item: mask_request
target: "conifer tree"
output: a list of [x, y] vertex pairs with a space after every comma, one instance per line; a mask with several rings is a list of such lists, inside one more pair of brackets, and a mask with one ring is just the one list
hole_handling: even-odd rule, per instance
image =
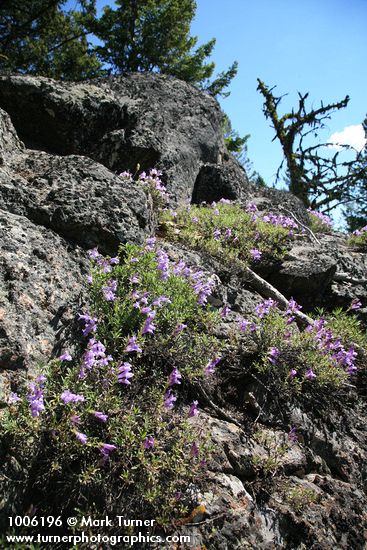
[[213, 75], [215, 63], [207, 60], [211, 55], [215, 44], [215, 38], [197, 47], [198, 38], [190, 35], [190, 28], [196, 9], [196, 0], [116, 0], [116, 7], [106, 6], [100, 19], [94, 22], [92, 30], [102, 43], [95, 48], [98, 56], [111, 73], [121, 73], [137, 71], [157, 72], [174, 76], [204, 89], [213, 95], [227, 95], [223, 92], [237, 72], [237, 62], [233, 63], [229, 69], [219, 74], [213, 82], [209, 80]]
[[76, 4], [77, 9], [66, 11], [65, 6], [66, 0], [2, 0], [0, 7], [0, 73], [12, 73], [16, 72], [41, 75], [61, 79], [73, 79], [77, 80], [95, 76], [100, 73], [101, 65], [96, 56], [91, 50], [87, 37], [89, 33], [87, 28], [95, 16], [95, 0], [79, 0]]

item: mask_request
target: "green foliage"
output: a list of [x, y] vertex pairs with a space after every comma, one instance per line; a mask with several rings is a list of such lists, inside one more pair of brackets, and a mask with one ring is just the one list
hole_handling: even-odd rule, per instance
[[[100, 513], [113, 510], [123, 515], [134, 509], [134, 517], [156, 518], [161, 525], [187, 511], [192, 502], [189, 486], [201, 478], [201, 459], [206, 458], [209, 448], [205, 435], [192, 426], [189, 417], [189, 406], [182, 405], [190, 383], [201, 378], [207, 363], [219, 352], [221, 345], [213, 333], [218, 317], [198, 302], [198, 297], [188, 279], [181, 275], [162, 276], [155, 251], [127, 244], [120, 252], [120, 264], [114, 265], [99, 255], [92, 272], [90, 315], [98, 319], [98, 327], [87, 336], [93, 336], [80, 360], [54, 360], [41, 371], [47, 377], [43, 391], [45, 408], [38, 417], [33, 417], [26, 397], [10, 405], [3, 418], [2, 445], [23, 465], [33, 461], [31, 483], [32, 502], [41, 510], [44, 502], [49, 515], [53, 508], [59, 514], [79, 509], [86, 515], [96, 510]], [[181, 386], [171, 386], [173, 393], [178, 395], [177, 408], [170, 409], [165, 406], [170, 373], [176, 367], [182, 375]], [[139, 302], [142, 309], [146, 300], [156, 311], [152, 333], [144, 331], [148, 315], [135, 306]], [[93, 345], [106, 347], [101, 357], [107, 359], [88, 368], [88, 357]], [[128, 361], [133, 375], [130, 385], [118, 381], [121, 366]], [[84, 402], [64, 402], [61, 396], [67, 390], [84, 397]], [[143, 352], [127, 351], [127, 345], [134, 334]], [[115, 299], [107, 300], [106, 290], [112, 280], [117, 282]], [[101, 453], [105, 443], [117, 446], [106, 460]], [[147, 437], [154, 437], [154, 446], [145, 449], [144, 443]], [[101, 421], [95, 415], [96, 411], [109, 415], [107, 421]], [[78, 432], [86, 435], [88, 439], [84, 444], [77, 437]], [[152, 303], [163, 295], [165, 300], [158, 306]], [[187, 324], [187, 329], [178, 331], [179, 323]]]
[[267, 477], [268, 476], [274, 476], [282, 467], [284, 458], [291, 445], [289, 441], [286, 441], [280, 445], [276, 438], [274, 433], [270, 432], [265, 429], [254, 432], [253, 438], [262, 446], [266, 448], [267, 454], [265, 455], [254, 454], [251, 459], [252, 464], [257, 474]]
[[78, 1], [79, 10], [73, 9], [68, 11], [64, 8], [65, 0], [26, 0], [21, 2], [10, 0], [1, 5], [0, 16], [0, 72], [16, 72], [33, 74], [60, 79], [79, 80], [99, 75], [101, 66], [95, 54], [90, 49], [87, 38], [88, 33], [86, 27], [95, 15], [95, 0], [82, 0]]
[[223, 71], [216, 77], [214, 81], [205, 87], [208, 92], [215, 97], [221, 96], [225, 98], [229, 96], [230, 92], [223, 92], [230, 84], [233, 79], [236, 75], [238, 70], [238, 62], [235, 61], [229, 68], [227, 71]]
[[[338, 310], [319, 324], [302, 331], [294, 323], [289, 323], [289, 316], [279, 310], [273, 303], [268, 313], [261, 318], [256, 334], [260, 350], [260, 360], [255, 364], [256, 369], [266, 377], [269, 383], [280, 391], [296, 394], [301, 392], [326, 392], [331, 388], [336, 389], [342, 386], [348, 377], [346, 358], [353, 342], [362, 346], [367, 347], [366, 337], [358, 320]], [[338, 354], [339, 347], [343, 345], [343, 351]], [[322, 328], [326, 322], [326, 329]]]
[[[190, 206], [189, 208], [179, 208], [173, 217], [169, 210], [163, 212], [161, 218], [161, 226], [169, 239], [182, 241], [195, 248], [206, 251], [230, 265], [234, 261], [249, 263], [254, 261], [251, 254], [251, 249], [258, 249], [261, 253], [261, 260], [279, 260], [284, 256], [289, 240], [289, 230], [281, 226], [265, 222], [260, 217], [255, 218], [238, 204], [228, 204], [224, 202], [220, 202], [215, 205]], [[214, 233], [219, 230], [221, 235], [216, 239]]]
[[[72, 10], [67, 8], [67, 0], [26, 0], [22, 1], [4, 0], [0, 13], [0, 71], [26, 73], [68, 80], [80, 80], [110, 73], [118, 74], [135, 71], [144, 72], [158, 72], [171, 75], [204, 89], [214, 96], [226, 96], [230, 93], [225, 91], [237, 72], [237, 61], [210, 82], [215, 66], [215, 62], [209, 61], [215, 44], [215, 38], [197, 47], [198, 38], [190, 35], [190, 28], [196, 9], [196, 2], [192, 0], [117, 0], [114, 6], [106, 5], [100, 18], [96, 17], [96, 0], [78, 0]], [[92, 34], [99, 39], [99, 44], [91, 41]]]
[[190, 36], [190, 27], [196, 11], [196, 2], [192, 0], [116, 0], [116, 7], [106, 6], [100, 19], [92, 25], [93, 31], [103, 44], [96, 47], [96, 52], [101, 61], [111, 67], [113, 73], [122, 73], [136, 71], [147, 72], [158, 72], [171, 75], [201, 87], [205, 87], [212, 95], [229, 95], [224, 90], [237, 73], [237, 63], [233, 63], [229, 69], [218, 76], [213, 82], [209, 83], [215, 67], [214, 62], [206, 62], [211, 55], [215, 44], [215, 38], [197, 47], [198, 38]]
[[223, 117], [223, 129], [224, 139], [227, 149], [237, 157], [242, 154], [242, 152], [247, 143], [248, 139], [250, 138], [250, 134], [245, 135], [244, 137], [240, 137], [238, 133], [234, 130], [233, 130], [231, 122], [228, 116], [224, 112]]
[[327, 216], [321, 213], [313, 211], [310, 209], [308, 209], [309, 215], [310, 225], [310, 229], [315, 233], [330, 233], [332, 230], [332, 219]]
[[367, 332], [362, 322], [350, 311], [346, 311], [341, 308], [338, 308], [333, 310], [330, 314], [326, 314], [322, 309], [318, 309], [317, 313], [319, 317], [325, 317], [328, 323], [328, 327], [341, 338], [344, 344], [350, 343], [354, 343], [362, 348], [367, 349]]
[[299, 487], [289, 488], [284, 492], [284, 497], [286, 502], [290, 504], [296, 513], [299, 513], [308, 508], [312, 505], [318, 502], [319, 497], [315, 491], [306, 487], [298, 486]]
[[354, 233], [349, 236], [347, 243], [349, 246], [357, 249], [363, 252], [367, 252], [367, 226], [366, 226], [360, 230], [357, 230], [353, 232]]

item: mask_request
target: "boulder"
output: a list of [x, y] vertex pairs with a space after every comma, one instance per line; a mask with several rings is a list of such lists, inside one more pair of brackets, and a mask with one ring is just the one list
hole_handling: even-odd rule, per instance
[[[142, 171], [154, 167], [162, 170], [173, 202], [181, 200], [190, 200], [201, 169], [205, 164], [218, 165], [218, 169], [211, 174], [212, 185], [217, 195], [223, 183], [223, 171], [228, 173], [228, 168], [221, 168], [225, 152], [222, 127], [222, 113], [217, 100], [186, 83], [169, 76], [144, 73], [99, 79], [84, 83], [67, 83], [39, 77], [22, 76], [0, 77], [0, 104], [10, 115], [17, 131], [28, 147], [63, 155], [78, 154], [86, 155], [105, 165], [108, 169], [119, 172], [129, 169], [135, 174], [138, 164]], [[248, 186], [247, 176], [233, 158], [230, 170], [236, 172], [236, 180], [231, 192], [233, 198], [239, 198]], [[231, 186], [227, 173], [225, 187]]]
[[233, 200], [249, 198], [253, 187], [249, 185], [245, 189], [243, 183], [246, 176], [244, 169], [239, 164], [232, 156], [225, 155], [221, 164], [206, 164], [202, 166], [196, 179], [192, 195], [192, 203], [199, 204], [202, 202], [210, 203], [214, 201], [218, 201], [222, 198]]
[[89, 266], [87, 250], [96, 246], [105, 254], [116, 254], [119, 244], [129, 242], [140, 243], [153, 231], [153, 219], [150, 198], [137, 186], [125, 187], [121, 179], [102, 165], [89, 158], [75, 155], [59, 156], [43, 152], [26, 150], [17, 135], [6, 112], [0, 111], [0, 156], [3, 160], [0, 171], [0, 368], [5, 371], [0, 380], [0, 400], [5, 395], [11, 371], [20, 368], [33, 368], [52, 357], [59, 348], [63, 330], [72, 325], [86, 287], [86, 276]]
[[13, 171], [11, 175], [0, 172], [0, 207], [16, 214], [24, 216], [36, 224], [52, 229], [60, 235], [87, 248], [99, 247], [102, 252], [115, 254], [120, 243], [132, 242], [139, 243], [143, 242], [144, 236], [152, 231], [152, 215], [149, 201], [145, 192], [136, 185], [128, 187], [123, 184], [122, 180], [100, 164], [86, 157], [72, 155], [63, 157], [35, 151], [13, 159], [9, 166]]
[[12, 370], [23, 367], [36, 367], [38, 363], [52, 356], [65, 326], [73, 321], [76, 305], [85, 286], [84, 282], [88, 271], [89, 264], [86, 253], [78, 246], [67, 241], [51, 230], [33, 223], [25, 217], [0, 209], [0, 238], [1, 246], [0, 269], [0, 370]]

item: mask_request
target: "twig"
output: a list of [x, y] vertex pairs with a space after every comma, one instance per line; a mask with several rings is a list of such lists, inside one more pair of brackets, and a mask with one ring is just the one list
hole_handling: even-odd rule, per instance
[[221, 513], [211, 518], [208, 518], [200, 522], [194, 523], [188, 523], [184, 524], [185, 527], [190, 526], [195, 526], [202, 525], [207, 523], [212, 522], [226, 515], [225, 513]]
[[[247, 274], [250, 285], [264, 297], [270, 297], [278, 302], [281, 309], [287, 309], [289, 306], [289, 302], [283, 294], [282, 294], [268, 282], [254, 272], [248, 267], [244, 267], [244, 273]], [[314, 320], [310, 317], [300, 311], [293, 311], [292, 313], [294, 316], [299, 327], [303, 328], [314, 324]], [[361, 354], [361, 356], [366, 356], [366, 350], [354, 342], [350, 342], [349, 345], [353, 346], [354, 350]]]
[[321, 243], [317, 238], [314, 233], [309, 227], [304, 224], [289, 210], [281, 205], [279, 205], [279, 209], [284, 211], [288, 213], [300, 226], [308, 232], [315, 241], [317, 244], [321, 244]]
[[[287, 309], [289, 305], [289, 302], [283, 294], [282, 294], [274, 287], [268, 282], [254, 272], [248, 267], [243, 268], [248, 276], [248, 280], [252, 287], [259, 292], [262, 296], [270, 297], [278, 302], [279, 306], [283, 309]], [[299, 311], [296, 311], [292, 313], [295, 316], [297, 323], [303, 327], [310, 325], [313, 325], [314, 322], [312, 318], [303, 313]]]
[[243, 427], [240, 422], [239, 422], [233, 417], [215, 404], [210, 398], [200, 383], [199, 382], [196, 386], [205, 402], [217, 415], [218, 417], [223, 419], [234, 424], [242, 430], [243, 430]]

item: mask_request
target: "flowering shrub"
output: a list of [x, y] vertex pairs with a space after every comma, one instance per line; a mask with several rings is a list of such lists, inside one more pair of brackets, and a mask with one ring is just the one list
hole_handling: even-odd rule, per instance
[[321, 232], [329, 232], [332, 228], [333, 224], [332, 219], [328, 216], [320, 212], [314, 211], [310, 208], [308, 208], [308, 211], [311, 224], [310, 228], [314, 233]]
[[348, 240], [349, 245], [354, 247], [363, 251], [367, 251], [367, 225], [359, 229], [354, 231], [350, 236]]
[[29, 384], [24, 396], [13, 393], [9, 401], [3, 445], [14, 448], [19, 463], [34, 455], [32, 448], [37, 447], [37, 455], [32, 473], [32, 503], [46, 501], [48, 515], [53, 503], [58, 511], [82, 509], [84, 514], [96, 507], [99, 513], [116, 508], [120, 514], [134, 510], [134, 517], [154, 517], [162, 524], [186, 510], [188, 502], [185, 493], [190, 484], [200, 476], [208, 449], [205, 435], [192, 427], [189, 419], [200, 414], [200, 403], [186, 399], [189, 382], [211, 375], [220, 359], [220, 345], [213, 332], [219, 316], [209, 311], [205, 303], [214, 283], [200, 271], [191, 268], [182, 261], [171, 261], [164, 250], [157, 248], [153, 239], [148, 239], [145, 247], [126, 245], [115, 258], [105, 258], [95, 249], [90, 252], [94, 267], [89, 278], [91, 301], [90, 310], [79, 314], [80, 326], [84, 341], [81, 357], [74, 357], [66, 350]]
[[175, 212], [168, 210], [162, 211], [161, 224], [169, 238], [181, 240], [195, 247], [199, 247], [229, 263], [235, 260], [240, 260], [246, 263], [255, 263], [260, 260], [269, 259], [275, 260], [283, 257], [290, 238], [297, 225], [292, 219], [282, 215], [278, 216], [271, 214], [263, 216], [258, 215], [256, 205], [250, 202], [245, 209], [238, 205], [224, 199], [210, 205], [192, 206], [179, 209]]
[[260, 357], [255, 366], [258, 371], [269, 376], [272, 381], [278, 386], [286, 387], [291, 391], [297, 392], [314, 388], [337, 388], [357, 371], [357, 353], [350, 341], [367, 348], [367, 340], [362, 330], [358, 320], [350, 317], [345, 313], [339, 310], [328, 318], [322, 317], [317, 319], [303, 331], [299, 330], [295, 322], [295, 312], [301, 308], [292, 298], [289, 302], [289, 306], [286, 312], [280, 311], [273, 299], [268, 299], [256, 307], [257, 320], [251, 321], [239, 318], [239, 327], [242, 332], [252, 333], [259, 345]]
[[[141, 172], [138, 177], [137, 183], [152, 196], [154, 208], [159, 208], [163, 207], [166, 203], [169, 195], [168, 196], [167, 190], [160, 178], [162, 176], [162, 172], [156, 169], [151, 169], [149, 173]], [[129, 184], [134, 183], [133, 175], [129, 171], [125, 171], [119, 174], [119, 175], [123, 182]]]

